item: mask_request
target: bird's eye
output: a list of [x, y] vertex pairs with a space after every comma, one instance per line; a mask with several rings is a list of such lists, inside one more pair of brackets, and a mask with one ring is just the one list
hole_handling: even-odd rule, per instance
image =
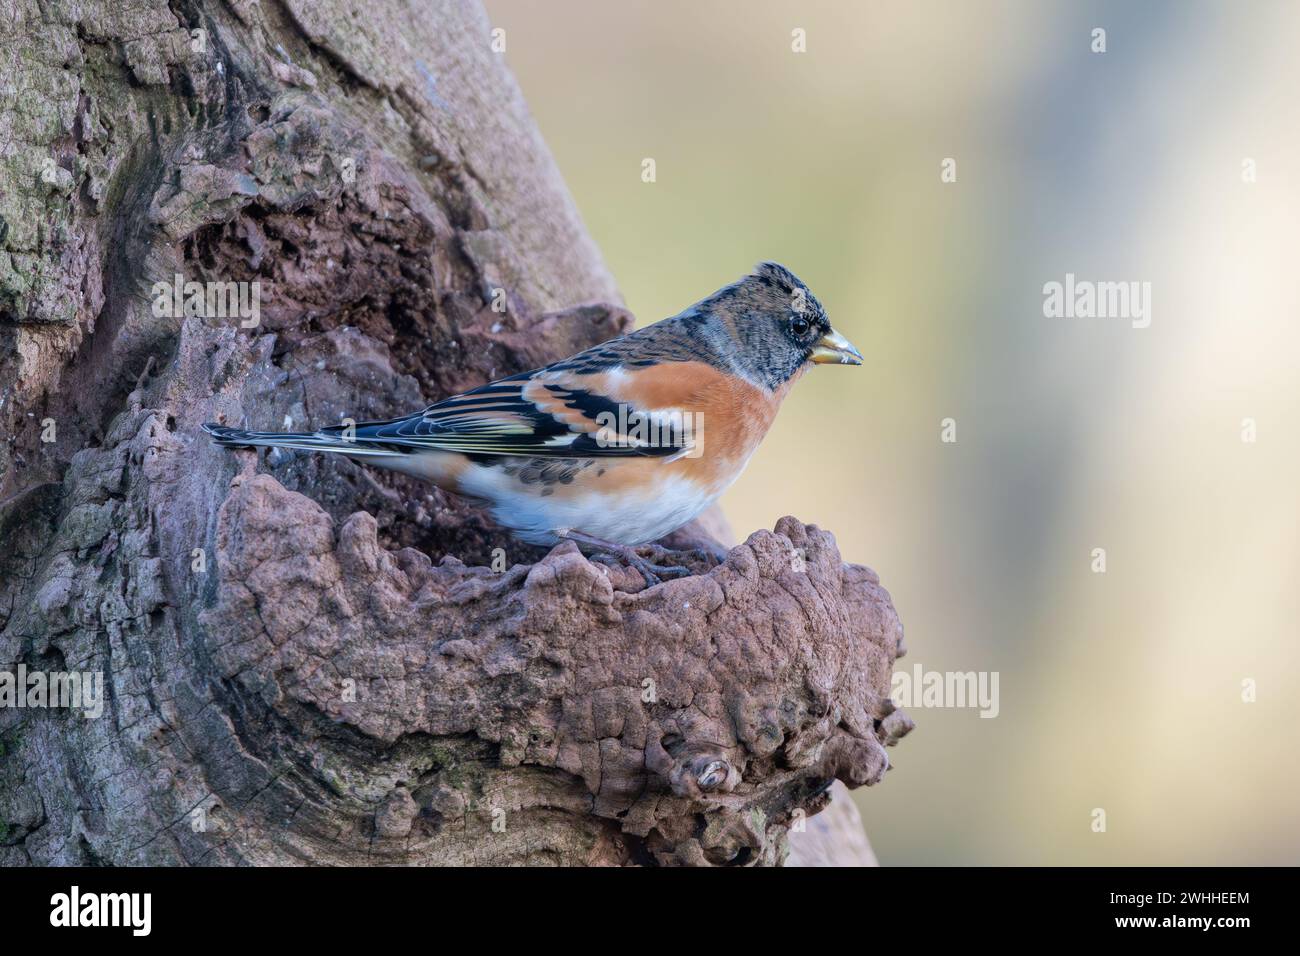
[[798, 336], [802, 336], [807, 333], [810, 327], [810, 323], [805, 319], [801, 317], [797, 317], [791, 320], [790, 329]]

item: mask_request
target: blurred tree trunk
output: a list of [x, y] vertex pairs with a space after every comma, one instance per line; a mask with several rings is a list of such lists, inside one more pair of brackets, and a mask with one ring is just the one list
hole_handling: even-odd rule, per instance
[[[0, 671], [102, 673], [104, 710], [96, 719], [67, 709], [0, 708], [0, 863], [778, 863], [786, 856], [788, 831], [825, 805], [830, 782], [875, 783], [888, 767], [883, 748], [911, 726], [887, 699], [902, 628], [872, 571], [841, 563], [832, 536], [789, 519], [733, 550], [726, 564], [645, 592], [634, 574], [590, 563], [566, 545], [548, 553], [516, 544], [469, 505], [420, 484], [322, 458], [222, 452], [197, 430], [206, 419], [277, 429], [392, 416], [472, 385], [565, 355], [631, 327], [613, 283], [583, 227], [476, 3], [343, 0], [144, 0], [127, 8], [110, 0], [0, 0], [0, 341]], [[261, 307], [233, 316], [168, 308], [185, 283], [235, 283]]]

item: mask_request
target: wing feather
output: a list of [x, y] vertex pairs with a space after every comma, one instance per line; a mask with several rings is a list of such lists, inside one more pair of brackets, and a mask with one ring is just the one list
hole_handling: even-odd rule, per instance
[[391, 421], [356, 425], [356, 440], [410, 449], [431, 448], [476, 455], [576, 458], [645, 456], [664, 457], [680, 454], [689, 449], [687, 437], [681, 429], [666, 428], [649, 413], [608, 396], [609, 370], [586, 374], [550, 368], [501, 380], [438, 402], [416, 415]]

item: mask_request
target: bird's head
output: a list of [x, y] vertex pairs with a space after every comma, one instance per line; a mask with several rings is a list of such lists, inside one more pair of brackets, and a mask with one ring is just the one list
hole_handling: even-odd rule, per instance
[[687, 315], [714, 326], [713, 331], [724, 339], [728, 361], [749, 380], [771, 389], [778, 388], [811, 363], [862, 365], [862, 355], [850, 342], [833, 329], [821, 303], [800, 279], [784, 266], [773, 262], [762, 262], [751, 273], [694, 306]]

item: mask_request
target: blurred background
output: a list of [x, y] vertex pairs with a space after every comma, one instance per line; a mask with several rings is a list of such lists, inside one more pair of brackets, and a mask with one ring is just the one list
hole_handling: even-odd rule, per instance
[[[823, 301], [835, 325], [866, 354], [864, 368], [820, 368], [800, 382], [766, 441], [722, 503], [740, 538], [788, 513], [834, 530], [846, 559], [874, 567], [893, 596], [908, 635], [900, 670], [999, 671], [1000, 713], [909, 707], [919, 728], [890, 754], [895, 766], [882, 785], [854, 794], [882, 864], [1300, 864], [1300, 300], [1297, 260], [1300, 207], [1299, 6], [1292, 3], [1132, 3], [556, 2], [486, 0], [493, 25], [506, 29], [507, 55], [593, 236], [642, 325], [674, 313], [770, 257], [791, 266]], [[1084, 280], [1151, 282], [1151, 327], [1116, 318], [1044, 318], [1042, 286], [1072, 273]], [[943, 159], [956, 159], [956, 183], [940, 181]], [[956, 420], [956, 442], [941, 442], [942, 419]], [[656, 183], [640, 180], [645, 157], [656, 160]], [[1093, 28], [1105, 28], [1106, 52], [1093, 53]], [[1106, 549], [1106, 573], [1094, 573], [1093, 548]], [[794, 29], [806, 30], [806, 53], [792, 51]], [[1106, 811], [1106, 832], [1093, 832], [1094, 809]], [[1243, 441], [1243, 419], [1257, 428], [1256, 441]]]

